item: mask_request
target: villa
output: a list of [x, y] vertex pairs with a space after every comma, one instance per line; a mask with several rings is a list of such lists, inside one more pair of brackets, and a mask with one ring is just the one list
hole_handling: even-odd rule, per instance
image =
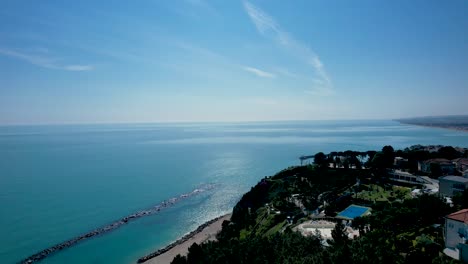
[[389, 178], [393, 181], [406, 183], [415, 184], [423, 184], [427, 183], [427, 180], [419, 176], [411, 174], [411, 173], [399, 170], [393, 170], [389, 172]]
[[464, 209], [448, 215], [445, 219], [445, 226], [444, 230], [445, 246], [444, 253], [452, 258], [466, 262], [468, 261], [468, 247], [467, 243], [468, 233], [468, 209]]
[[446, 159], [438, 158], [436, 159], [430, 159], [422, 162], [418, 162], [418, 170], [426, 173], [430, 173], [432, 172], [432, 168], [434, 165], [439, 166], [441, 170], [445, 175], [454, 173], [455, 168], [455, 164], [451, 161]]
[[459, 172], [463, 172], [467, 170], [468, 170], [468, 158], [457, 158], [459, 159], [455, 159], [451, 162], [453, 162], [457, 170], [461, 171]]
[[439, 194], [442, 196], [448, 197], [452, 197], [458, 193], [462, 193], [465, 191], [464, 190], [468, 189], [468, 178], [466, 178], [459, 176], [446, 176], [442, 177], [439, 177]]

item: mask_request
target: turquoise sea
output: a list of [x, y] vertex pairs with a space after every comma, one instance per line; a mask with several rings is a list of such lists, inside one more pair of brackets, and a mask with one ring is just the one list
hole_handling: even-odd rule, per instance
[[106, 224], [137, 211], [156, 205], [164, 200], [175, 197], [212, 183], [215, 188], [184, 200], [173, 207], [163, 210], [158, 214], [136, 220], [115, 231], [92, 239], [60, 252], [46, 259], [41, 263], [134, 263], [137, 258], [175, 240], [204, 222], [229, 211], [243, 193], [263, 177], [272, 174], [285, 167], [299, 164], [299, 155], [333, 151], [381, 149], [385, 144], [400, 148], [416, 144], [439, 144], [468, 147], [468, 133], [450, 130], [403, 125], [392, 121], [297, 121], [289, 122], [216, 123], [126, 124], [111, 125], [11, 126], [0, 127], [0, 263], [14, 263], [45, 248]]

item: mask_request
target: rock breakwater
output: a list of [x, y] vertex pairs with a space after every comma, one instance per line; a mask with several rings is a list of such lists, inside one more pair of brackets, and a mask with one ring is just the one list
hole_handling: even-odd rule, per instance
[[213, 185], [206, 185], [189, 192], [169, 199], [164, 201], [159, 204], [148, 209], [137, 212], [122, 218], [102, 227], [98, 228], [86, 233], [50, 247], [28, 257], [18, 262], [22, 264], [34, 263], [44, 259], [53, 253], [64, 249], [69, 248], [78, 243], [99, 235], [102, 235], [109, 232], [114, 230], [126, 224], [131, 221], [147, 216], [155, 214], [166, 208], [170, 207], [183, 200], [196, 195], [212, 189], [216, 186]]

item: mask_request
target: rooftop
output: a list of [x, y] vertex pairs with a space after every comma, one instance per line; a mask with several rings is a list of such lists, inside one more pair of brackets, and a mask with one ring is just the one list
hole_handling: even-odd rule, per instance
[[454, 162], [458, 164], [462, 164], [464, 165], [468, 164], [468, 158], [457, 158], [459, 159], [455, 159], [451, 161]]
[[430, 159], [423, 162], [427, 164], [433, 163], [444, 164], [454, 164], [449, 160], [441, 158], [436, 158], [434, 159]]
[[468, 178], [465, 178], [461, 176], [447, 176], [443, 177], [440, 177], [439, 180], [446, 180], [459, 182], [464, 183], [468, 182]]
[[461, 210], [456, 212], [448, 215], [446, 218], [457, 221], [461, 222], [465, 222], [463, 223], [468, 224], [468, 209], [463, 209]]

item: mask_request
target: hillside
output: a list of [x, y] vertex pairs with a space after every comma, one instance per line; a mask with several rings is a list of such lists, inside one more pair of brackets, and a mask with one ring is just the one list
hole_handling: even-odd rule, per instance
[[[266, 177], [244, 195], [234, 208], [231, 220], [223, 222], [223, 228], [217, 237], [218, 241], [212, 241], [201, 245], [193, 244], [190, 248], [187, 256], [178, 256], [173, 260], [172, 264], [193, 263], [363, 263], [458, 263], [442, 253], [444, 245], [443, 234], [444, 217], [467, 204], [463, 199], [455, 199], [453, 208], [436, 195], [423, 194], [414, 198], [411, 194], [411, 190], [421, 186], [413, 185], [399, 186], [392, 184], [387, 176], [388, 168], [382, 168], [382, 160], [387, 159], [387, 155], [394, 155], [393, 148], [386, 146], [382, 152], [373, 153], [375, 157], [367, 162], [368, 169], [355, 167], [338, 167], [334, 165], [315, 164], [288, 168], [270, 177]], [[371, 214], [359, 216], [350, 221], [343, 221], [339, 213], [350, 205], [356, 208], [370, 208]], [[310, 224], [334, 225], [327, 237], [326, 230], [319, 225], [315, 230], [304, 231]], [[330, 154], [322, 154], [315, 156], [317, 162], [322, 155], [330, 158]], [[414, 151], [407, 148], [404, 152], [409, 155]], [[358, 154], [350, 151], [350, 155]]]

